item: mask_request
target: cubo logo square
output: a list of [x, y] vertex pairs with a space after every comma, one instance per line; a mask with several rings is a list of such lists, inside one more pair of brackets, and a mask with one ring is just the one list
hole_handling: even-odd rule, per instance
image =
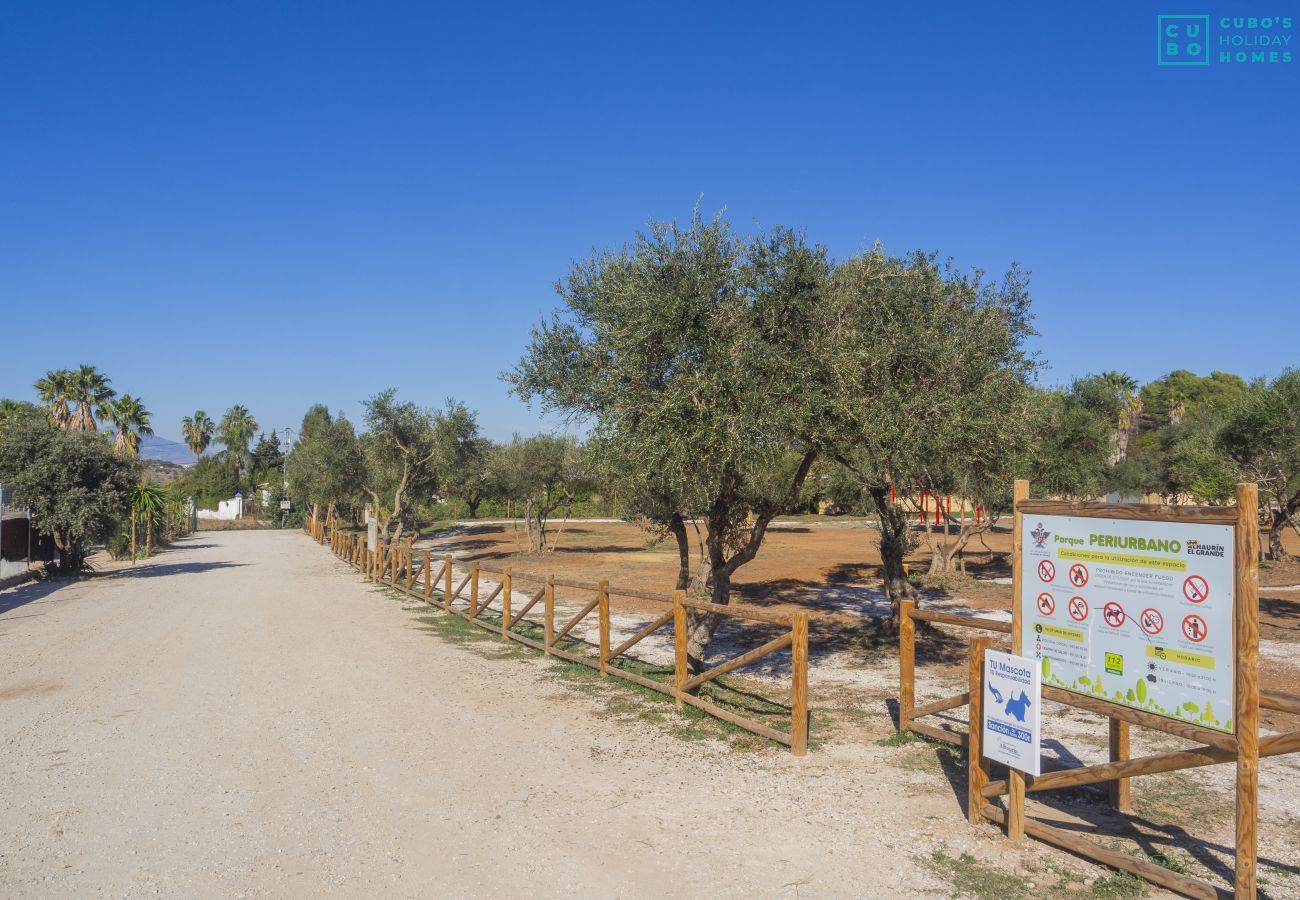
[[1157, 64], [1164, 66], [1209, 66], [1209, 42], [1209, 15], [1159, 15], [1158, 19], [1157, 38], [1158, 51]]

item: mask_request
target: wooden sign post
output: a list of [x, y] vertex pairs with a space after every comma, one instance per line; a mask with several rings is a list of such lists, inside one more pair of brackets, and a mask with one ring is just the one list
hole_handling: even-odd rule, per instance
[[[1255, 897], [1259, 758], [1300, 750], [1300, 732], [1258, 738], [1260, 707], [1300, 712], [1300, 698], [1259, 690], [1257, 487], [1251, 483], [1238, 485], [1236, 507], [1140, 505], [1031, 500], [1026, 481], [1017, 481], [1014, 495], [1012, 652], [1039, 661], [1043, 677], [1043, 698], [1107, 716], [1110, 762], [1028, 776], [1012, 769], [1005, 780], [986, 782], [986, 764], [973, 729], [969, 738], [972, 817], [1004, 823], [1009, 839], [1019, 840], [1026, 834], [1191, 896], [1216, 897], [1215, 885], [1121, 853], [1078, 834], [1025, 817], [1025, 793], [1090, 784], [1106, 784], [1116, 810], [1129, 811], [1129, 782], [1133, 777], [1227, 762], [1236, 763], [1236, 862], [1233, 888], [1237, 897]], [[1129, 729], [1134, 724], [1198, 742], [1202, 746], [1130, 760]], [[982, 801], [1006, 795], [1004, 809]], [[976, 702], [974, 680], [969, 700]]]

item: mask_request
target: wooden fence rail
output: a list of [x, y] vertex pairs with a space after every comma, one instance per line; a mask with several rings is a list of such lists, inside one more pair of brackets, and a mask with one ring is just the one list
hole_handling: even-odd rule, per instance
[[[428, 551], [416, 555], [411, 540], [369, 550], [363, 536], [309, 521], [306, 532], [322, 544], [328, 541], [333, 552], [367, 578], [388, 585], [433, 605], [437, 593], [442, 609], [484, 629], [554, 657], [597, 670], [602, 678], [612, 675], [674, 698], [678, 706], [690, 705], [733, 725], [790, 747], [794, 755], [805, 755], [808, 743], [808, 614], [802, 611], [788, 614], [688, 600], [684, 591], [665, 593], [612, 586], [606, 581], [588, 582], [470, 562], [458, 584], [453, 585], [454, 559], [448, 554], [436, 562]], [[787, 648], [791, 650], [790, 731], [786, 732], [708, 701], [696, 693], [704, 684]], [[758, 647], [697, 674], [689, 673], [686, 650], [687, 610], [705, 612], [786, 630]], [[675, 640], [671, 682], [652, 677], [653, 667], [636, 671], [622, 664], [635, 662], [627, 653], [649, 636], [671, 626]], [[611, 597], [640, 599], [664, 605], [663, 612], [611, 649]], [[591, 598], [556, 627], [556, 587], [592, 592]], [[481, 577], [486, 574], [500, 580], [484, 595]], [[542, 622], [526, 618], [541, 602]], [[588, 637], [594, 612], [596, 643]], [[522, 608], [516, 609], [516, 598], [525, 598]]]

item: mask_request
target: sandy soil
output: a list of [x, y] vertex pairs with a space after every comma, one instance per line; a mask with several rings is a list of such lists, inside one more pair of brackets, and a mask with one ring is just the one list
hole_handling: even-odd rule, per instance
[[598, 700], [565, 689], [541, 660], [492, 659], [438, 639], [301, 534], [291, 532], [200, 533], [142, 566], [71, 585], [29, 585], [0, 594], [0, 732], [5, 736], [0, 781], [0, 892], [9, 897], [262, 896], [887, 896], [903, 890], [942, 891], [945, 884], [924, 864], [931, 847], [998, 855], [991, 836], [962, 827], [952, 790], [914, 800], [880, 791], [893, 749], [871, 745], [831, 747], [801, 760], [777, 750], [739, 755], [711, 742], [686, 744], [653, 725], [602, 720]]
[[[6, 740], [0, 774], [0, 895], [16, 897], [548, 896], [811, 897], [1035, 893], [1085, 897], [1108, 873], [1034, 842], [1011, 849], [991, 827], [969, 828], [964, 821], [964, 773], [956, 757], [925, 744], [886, 746], [895, 680], [889, 656], [837, 649], [820, 655], [813, 681], [815, 751], [799, 760], [776, 748], [740, 753], [721, 740], [685, 741], [666, 725], [610, 710], [625, 689], [587, 677], [581, 691], [538, 656], [512, 653], [494, 640], [464, 647], [429, 633], [423, 608], [372, 586], [297, 532], [223, 532], [198, 534], [150, 562], [75, 584], [26, 585], [0, 594], [0, 732]], [[1188, 804], [1185, 782], [1135, 790], [1154, 829], [1145, 846], [1181, 853], [1195, 872], [1222, 871], [1222, 845], [1198, 856], [1183, 850], [1187, 831], [1220, 837], [1224, 817], [1219, 769]], [[1296, 767], [1269, 764], [1262, 845], [1270, 893], [1290, 897], [1296, 872]], [[1085, 740], [1096, 729], [1069, 712], [1056, 730], [1084, 760], [1101, 752]], [[1054, 813], [1087, 822], [1097, 810], [1076, 800]], [[951, 688], [946, 679], [927, 670], [920, 681], [923, 695]]]

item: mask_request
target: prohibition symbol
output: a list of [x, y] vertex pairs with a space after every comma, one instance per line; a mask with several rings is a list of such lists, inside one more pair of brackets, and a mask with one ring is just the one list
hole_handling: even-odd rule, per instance
[[1055, 576], [1055, 568], [1053, 563], [1049, 560], [1043, 560], [1038, 565], [1037, 569], [1040, 579], [1045, 582], [1051, 582]]
[[1069, 579], [1072, 585], [1076, 587], [1082, 587], [1086, 585], [1088, 581], [1088, 570], [1081, 564], [1077, 563], [1072, 565], [1069, 570]]
[[1045, 616], [1049, 616], [1053, 614], [1055, 607], [1055, 602], [1053, 597], [1050, 593], [1044, 592], [1039, 595], [1037, 599], [1037, 606], [1040, 613]]
[[1139, 623], [1144, 632], [1152, 636], [1156, 636], [1163, 629], [1164, 621], [1162, 614], [1154, 609], [1149, 608], [1144, 609], [1139, 619]]
[[1195, 603], [1199, 603], [1205, 601], [1208, 597], [1208, 584], [1205, 578], [1197, 575], [1187, 577], [1183, 584], [1183, 593], [1188, 600]]
[[1107, 624], [1117, 629], [1125, 623], [1126, 615], [1122, 607], [1117, 603], [1112, 601], [1105, 604], [1103, 611], [1103, 617]]
[[1082, 622], [1086, 620], [1089, 611], [1086, 603], [1082, 597], [1077, 596], [1070, 599], [1068, 606], [1068, 610], [1071, 618], [1078, 622]]
[[1208, 629], [1204, 619], [1197, 615], [1193, 614], [1185, 617], [1182, 622], [1182, 629], [1185, 636], [1190, 640], [1198, 643], [1203, 641], [1208, 635]]

